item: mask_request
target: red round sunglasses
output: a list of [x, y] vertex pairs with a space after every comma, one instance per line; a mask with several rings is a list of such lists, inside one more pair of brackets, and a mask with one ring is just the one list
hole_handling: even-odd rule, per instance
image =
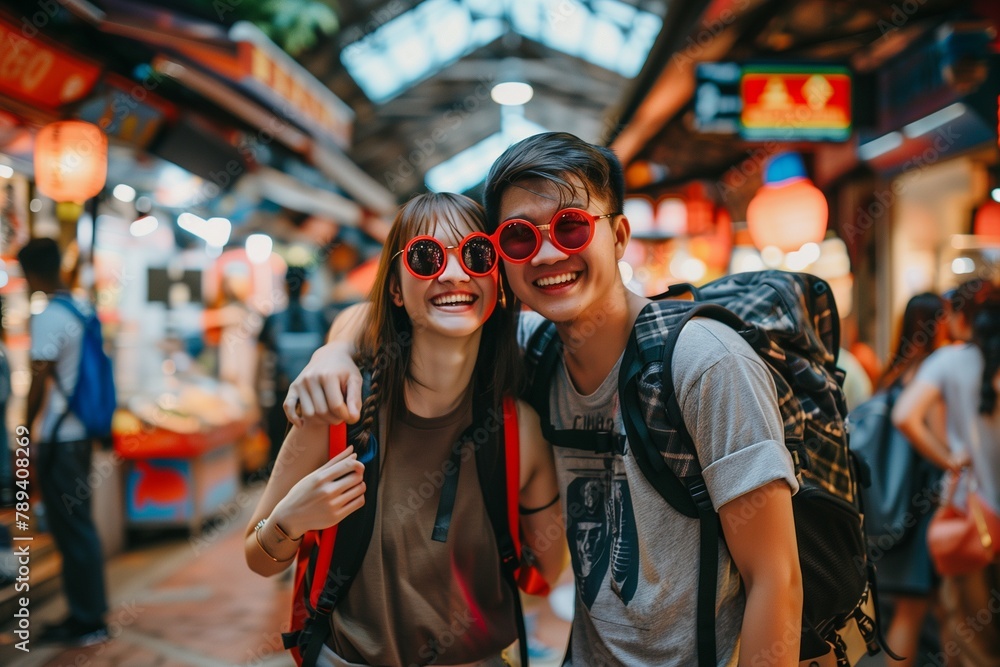
[[482, 232], [473, 232], [465, 237], [457, 246], [446, 246], [437, 238], [427, 235], [418, 236], [410, 240], [403, 249], [394, 254], [392, 259], [401, 254], [404, 256], [404, 265], [411, 274], [418, 279], [431, 280], [440, 276], [445, 271], [447, 251], [458, 249], [458, 257], [465, 272], [472, 277], [483, 277], [493, 272], [497, 265], [497, 252], [492, 238]]
[[506, 261], [514, 263], [523, 263], [532, 259], [540, 250], [542, 243], [541, 231], [547, 230], [551, 244], [565, 254], [574, 254], [583, 251], [592, 241], [597, 220], [613, 217], [616, 213], [595, 216], [584, 210], [577, 208], [565, 208], [556, 212], [547, 224], [537, 226], [524, 219], [509, 219], [500, 224], [494, 235], [500, 254]]

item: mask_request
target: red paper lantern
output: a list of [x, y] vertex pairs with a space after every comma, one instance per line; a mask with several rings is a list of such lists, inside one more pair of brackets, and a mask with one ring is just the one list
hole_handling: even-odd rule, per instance
[[751, 201], [747, 210], [747, 225], [753, 243], [759, 250], [773, 245], [786, 253], [797, 251], [806, 243], [820, 243], [824, 240], [829, 214], [828, 205], [823, 193], [806, 178], [775, 185], [763, 185]]
[[35, 141], [34, 162], [36, 186], [41, 193], [58, 202], [83, 202], [99, 193], [106, 183], [108, 159], [107, 155], [108, 145], [106, 135], [95, 125], [81, 121], [59, 121], [47, 125], [39, 131]]
[[980, 205], [975, 214], [973, 230], [975, 235], [987, 237], [1000, 237], [1000, 203], [990, 199]]

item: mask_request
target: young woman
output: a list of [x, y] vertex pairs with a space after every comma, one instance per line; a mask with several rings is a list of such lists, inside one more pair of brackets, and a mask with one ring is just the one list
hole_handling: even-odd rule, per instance
[[[977, 482], [980, 496], [995, 514], [1000, 514], [1000, 412], [997, 399], [1000, 385], [1000, 302], [996, 295], [988, 296], [990, 285], [980, 283], [975, 290], [963, 284], [965, 307], [953, 308], [960, 339], [971, 328], [971, 342], [947, 346], [936, 351], [923, 363], [915, 378], [900, 396], [893, 411], [893, 421], [920, 452], [940, 468], [957, 475], [963, 470]], [[980, 610], [992, 608], [993, 597], [1000, 588], [1000, 563], [994, 562], [979, 572], [958, 576], [943, 577], [940, 596], [945, 614], [942, 646], [953, 645], [958, 647], [955, 664], [964, 667], [996, 665], [1000, 650], [1000, 625], [994, 621], [970, 626]], [[946, 409], [946, 439], [942, 439], [929, 424], [935, 408], [941, 405]]]
[[[926, 541], [926, 532], [932, 514], [912, 506], [910, 510], [917, 519], [917, 524], [907, 538], [902, 538], [892, 547], [881, 549], [882, 556], [877, 562], [879, 591], [890, 596], [893, 604], [893, 614], [886, 636], [889, 646], [905, 659], [895, 664], [899, 667], [911, 667], [917, 664], [920, 634], [930, 607], [932, 592], [937, 584]], [[911, 383], [924, 361], [945, 342], [948, 333], [946, 304], [944, 298], [932, 293], [920, 293], [909, 300], [904, 311], [897, 348], [877, 384], [879, 391], [897, 395]], [[919, 457], [914, 489], [925, 492], [934, 488], [940, 480], [940, 471], [926, 459]], [[943, 413], [939, 411], [930, 422], [939, 431], [943, 430]]]
[[[319, 664], [334, 665], [503, 665], [516, 634], [514, 594], [502, 579], [497, 547], [476, 469], [475, 442], [466, 437], [473, 422], [474, 394], [497, 412], [503, 397], [515, 395], [519, 360], [513, 328], [514, 314], [505, 307], [496, 250], [483, 231], [483, 209], [467, 197], [451, 194], [427, 194], [414, 198], [400, 210], [384, 247], [357, 361], [372, 372], [371, 392], [362, 406], [361, 425], [380, 441], [380, 481], [374, 532], [359, 573], [331, 618], [332, 628]], [[363, 466], [352, 449], [328, 462], [328, 425], [314, 421], [290, 431], [250, 525], [244, 550], [252, 570], [269, 577], [288, 567], [303, 533], [335, 525], [364, 504]], [[550, 447], [541, 437], [537, 414], [519, 401], [521, 532], [542, 576], [554, 582], [565, 560], [565, 549], [550, 538], [562, 532], [557, 482]], [[449, 470], [458, 467], [451, 518], [441, 535], [438, 520]]]

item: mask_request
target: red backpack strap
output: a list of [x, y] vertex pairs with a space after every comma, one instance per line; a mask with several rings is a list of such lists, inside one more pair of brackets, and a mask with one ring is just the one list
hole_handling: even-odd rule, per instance
[[515, 549], [519, 557], [521, 552], [519, 504], [520, 480], [520, 464], [519, 431], [516, 402], [511, 398], [506, 396], [503, 400], [503, 414], [507, 492], [508, 515], [509, 527]]
[[[311, 609], [315, 609], [325, 584], [330, 564], [332, 560], [337, 531], [337, 524], [322, 531], [310, 531], [305, 534], [297, 554], [291, 621], [291, 632], [301, 631], [304, 627]], [[345, 423], [330, 426], [328, 461], [346, 449], [347, 437], [347, 427]], [[314, 550], [316, 550], [315, 567], [310, 576], [310, 590], [306, 591], [307, 582], [306, 578]], [[297, 647], [292, 649], [292, 654], [297, 664], [301, 664], [301, 656]]]
[[[325, 584], [329, 567], [332, 560], [338, 525], [334, 525], [320, 532], [316, 571], [313, 578], [310, 594], [310, 604], [315, 608]], [[329, 449], [328, 460], [334, 458], [346, 449], [347, 441], [347, 424], [343, 422], [336, 425], [331, 425], [329, 431]]]
[[[520, 560], [521, 554], [521, 539], [519, 501], [520, 487], [520, 452], [519, 429], [516, 403], [512, 397], [505, 397], [503, 401], [503, 417], [507, 491], [508, 519], [511, 537]], [[548, 595], [549, 586], [535, 567], [522, 565], [515, 574], [518, 585], [524, 592], [533, 595]]]

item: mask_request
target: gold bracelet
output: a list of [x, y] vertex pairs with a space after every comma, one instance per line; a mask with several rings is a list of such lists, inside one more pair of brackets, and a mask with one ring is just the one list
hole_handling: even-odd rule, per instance
[[285, 559], [280, 559], [276, 558], [266, 549], [261, 541], [260, 534], [260, 530], [267, 520], [265, 519], [259, 522], [255, 527], [255, 539], [262, 552], [275, 563], [286, 563], [294, 559], [296, 554], [294, 553], [289, 557]]
[[279, 535], [282, 539], [287, 541], [298, 542], [303, 539], [304, 535], [302, 535], [298, 538], [291, 538], [280, 526], [277, 522], [272, 522], [272, 524]]

